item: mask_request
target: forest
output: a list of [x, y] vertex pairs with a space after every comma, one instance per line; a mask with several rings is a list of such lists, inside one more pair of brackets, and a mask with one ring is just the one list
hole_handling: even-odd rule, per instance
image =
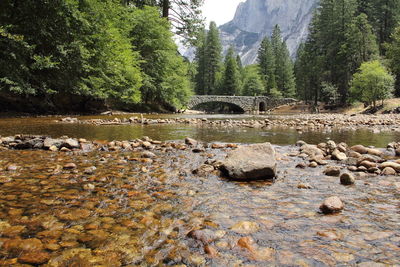
[[166, 1], [74, 0], [31, 0], [25, 1], [5, 0], [0, 2], [0, 66], [0, 92], [3, 106], [12, 103], [14, 99], [23, 99], [17, 103], [27, 108], [32, 101], [39, 100], [32, 105], [41, 105], [38, 111], [42, 112], [46, 109], [60, 110], [75, 105], [78, 110], [85, 110], [91, 100], [102, 100], [101, 103], [113, 103], [122, 108], [134, 104], [154, 105], [169, 108], [183, 106], [192, 92], [189, 77], [189, 62], [179, 55], [173, 38], [174, 34], [183, 35], [189, 42], [192, 34], [191, 29], [195, 29], [197, 23], [201, 23], [199, 10], [200, 1]]
[[295, 58], [290, 57], [278, 25], [274, 29], [272, 35], [264, 38], [259, 48], [257, 64], [243, 67], [240, 61], [240, 57], [235, 56], [233, 48], [229, 49], [223, 61], [216, 25], [211, 23], [209, 30], [202, 33], [198, 39], [196, 59], [197, 72], [196, 79], [196, 94], [267, 95], [274, 97], [293, 97], [304, 100], [308, 103], [316, 103], [320, 101], [335, 105], [346, 105], [355, 101], [376, 105], [376, 101], [400, 95], [400, 30], [399, 26], [400, 16], [400, 2], [395, 0], [321, 0], [319, 8], [315, 12], [309, 29], [310, 33], [308, 37], [300, 46]]
[[[311, 103], [323, 102], [335, 105], [345, 105], [357, 101], [375, 106], [378, 100], [400, 95], [400, 2], [396, 0], [321, 0], [310, 25], [308, 38], [301, 44], [294, 58], [290, 56], [280, 29], [277, 24], [271, 36], [266, 36], [260, 45], [256, 64], [243, 66], [233, 46], [223, 52], [217, 25], [212, 21], [207, 30], [204, 26], [200, 9], [202, 0], [54, 0], [29, 0], [25, 1], [5, 0], [0, 3], [0, 101], [3, 108], [26, 109], [38, 112], [72, 110], [82, 111], [104, 107], [123, 109], [162, 109], [172, 111], [184, 107], [192, 94], [245, 95], [265, 95], [273, 97], [293, 97]], [[185, 44], [196, 48], [195, 58], [193, 62], [180, 55], [175, 41], [178, 36]]]

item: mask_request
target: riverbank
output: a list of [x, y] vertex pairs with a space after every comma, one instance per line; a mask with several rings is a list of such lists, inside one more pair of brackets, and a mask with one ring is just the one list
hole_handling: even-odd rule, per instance
[[[194, 140], [164, 142], [147, 138], [127, 141], [95, 142], [70, 138], [30, 137], [18, 135], [1, 139], [0, 182], [0, 264], [5, 265], [43, 266], [90, 265], [121, 266], [126, 265], [155, 265], [159, 264], [197, 266], [212, 265], [286, 265], [331, 266], [345, 264], [367, 266], [393, 265], [400, 261], [397, 244], [400, 239], [397, 211], [399, 200], [396, 196], [400, 190], [398, 153], [400, 143], [389, 144], [387, 148], [350, 147], [331, 141], [312, 146], [300, 141], [294, 146], [273, 146], [276, 152], [277, 176], [274, 180], [246, 182], [234, 182], [222, 177], [218, 165], [228, 152], [236, 148], [237, 144], [214, 143], [210, 144]], [[338, 197], [344, 206], [334, 215], [323, 215], [320, 205], [332, 196]], [[343, 173], [351, 174], [350, 185], [343, 185]], [[27, 149], [26, 143], [36, 145], [37, 150]], [[389, 173], [391, 167], [395, 172]]]
[[208, 126], [219, 126], [233, 128], [233, 127], [254, 128], [289, 127], [295, 128], [299, 130], [307, 129], [314, 130], [322, 129], [345, 128], [347, 129], [368, 128], [375, 131], [395, 131], [400, 132], [400, 114], [361, 115], [331, 114], [301, 114], [297, 115], [280, 115], [270, 116], [266, 115], [264, 119], [248, 119], [236, 120], [232, 119], [218, 120], [213, 120], [205, 118], [162, 118], [158, 119], [148, 118], [139, 115], [121, 118], [118, 117], [110, 119], [80, 119], [72, 117], [66, 117], [59, 119], [58, 123], [73, 123], [99, 125], [118, 125], [141, 124], [145, 125], [166, 124], [188, 124]]

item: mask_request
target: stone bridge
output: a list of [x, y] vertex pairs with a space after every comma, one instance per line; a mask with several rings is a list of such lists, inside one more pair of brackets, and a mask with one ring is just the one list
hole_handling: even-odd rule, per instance
[[192, 97], [187, 106], [188, 109], [192, 109], [200, 104], [214, 102], [227, 103], [235, 105], [241, 108], [245, 112], [247, 113], [263, 111], [267, 111], [276, 107], [292, 103], [298, 100], [291, 98], [273, 98], [265, 96], [228, 96], [206, 95], [196, 95]]

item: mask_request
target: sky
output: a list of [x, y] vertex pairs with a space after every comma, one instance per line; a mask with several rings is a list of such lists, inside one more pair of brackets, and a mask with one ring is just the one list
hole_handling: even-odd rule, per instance
[[206, 19], [206, 25], [207, 27], [210, 21], [215, 21], [218, 26], [223, 24], [233, 19], [235, 12], [237, 7], [240, 2], [244, 2], [246, 0], [205, 0], [204, 3], [202, 10], [203, 10], [203, 15]]

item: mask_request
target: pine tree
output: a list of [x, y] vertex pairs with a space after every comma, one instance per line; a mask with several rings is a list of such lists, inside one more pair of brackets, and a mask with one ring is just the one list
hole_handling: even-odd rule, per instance
[[395, 92], [396, 96], [400, 98], [400, 27], [397, 27], [395, 31], [391, 37], [392, 41], [391, 43], [387, 45], [387, 55], [389, 62], [390, 67], [392, 72], [396, 75]]
[[[363, 61], [374, 59], [377, 53], [377, 48], [372, 29], [367, 20], [367, 17], [363, 14], [356, 16], [360, 9], [356, 0], [321, 0], [320, 7], [317, 11], [310, 26], [310, 33], [305, 45], [305, 49], [309, 62], [313, 62], [309, 69], [308, 80], [308, 85], [313, 93], [315, 102], [321, 97], [321, 86], [323, 81], [333, 86], [338, 88], [341, 97], [340, 99], [342, 104], [347, 103], [349, 84], [352, 76], [357, 70]], [[312, 66], [319, 66], [317, 69]], [[319, 75], [316, 78], [315, 74]]]
[[276, 88], [276, 84], [275, 63], [275, 57], [271, 42], [269, 38], [265, 37], [261, 43], [258, 53], [259, 72], [264, 85], [264, 92], [268, 95], [270, 95], [272, 89]]
[[275, 77], [277, 85], [278, 90], [281, 92], [284, 97], [293, 97], [295, 94], [295, 84], [293, 68], [293, 64], [290, 58], [289, 52], [287, 48], [286, 44], [283, 40], [281, 35], [281, 31], [279, 25], [276, 25], [273, 31], [271, 38], [271, 44], [274, 57], [275, 61]]
[[391, 35], [400, 21], [400, 1], [396, 0], [358, 0], [358, 4], [360, 13], [365, 13], [368, 17], [369, 21], [377, 35], [377, 38], [381, 55], [385, 55], [385, 43], [391, 42]]
[[205, 87], [204, 93], [208, 95], [214, 94], [217, 90], [218, 86], [218, 75], [221, 70], [221, 59], [222, 47], [220, 42], [219, 31], [217, 27], [215, 22], [211, 22], [210, 25], [209, 30], [207, 34], [206, 40], [205, 55], [205, 64], [206, 68], [205, 75], [205, 84], [204, 89]]
[[206, 31], [204, 28], [199, 34], [197, 38], [196, 51], [195, 59], [196, 65], [195, 87], [195, 91], [197, 95], [202, 95], [206, 94], [205, 85], [206, 87], [206, 35]]
[[233, 47], [230, 47], [227, 52], [226, 57], [225, 55], [224, 72], [223, 81], [221, 89], [221, 94], [224, 95], [239, 95], [240, 93], [240, 75], [239, 70], [236, 59], [235, 53]]

